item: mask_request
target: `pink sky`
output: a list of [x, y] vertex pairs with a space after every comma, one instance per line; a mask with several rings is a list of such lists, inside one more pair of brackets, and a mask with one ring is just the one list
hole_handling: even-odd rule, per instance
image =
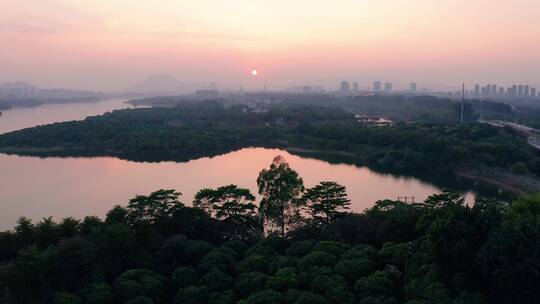
[[[248, 88], [258, 86], [262, 82], [275, 89], [302, 84], [322, 84], [330, 89], [337, 86], [340, 79], [359, 81], [361, 87], [367, 88], [374, 80], [393, 81], [399, 89], [413, 80], [426, 87], [457, 87], [461, 81], [500, 84], [525, 83], [540, 86], [540, 0], [497, 1], [479, 0], [332, 0], [158, 0], [150, 1], [116, 0], [3, 0], [0, 12], [0, 81], [26, 80], [40, 86], [109, 90], [122, 90], [151, 75], [167, 73], [184, 82], [202, 82], [215, 81], [224, 86], [242, 85]], [[256, 83], [250, 75], [252, 67], [262, 71]]]

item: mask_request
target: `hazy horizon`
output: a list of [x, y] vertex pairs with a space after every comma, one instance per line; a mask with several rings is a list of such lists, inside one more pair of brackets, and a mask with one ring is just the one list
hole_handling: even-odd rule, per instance
[[[71, 1], [63, 0], [5, 0], [0, 11], [0, 39], [5, 42], [0, 60], [0, 82], [25, 81], [41, 87], [60, 87], [112, 91], [124, 90], [153, 75], [168, 74], [185, 83], [200, 84], [215, 81], [223, 87], [261, 88], [264, 83], [272, 90], [305, 84], [323, 85], [328, 89], [337, 88], [340, 80], [358, 81], [361, 88], [368, 88], [374, 80], [391, 81], [397, 89], [404, 88], [413, 81], [424, 87], [436, 89], [456, 88], [463, 80], [470, 88], [476, 83], [493, 83], [506, 86], [516, 83], [540, 86], [540, 2], [531, 0], [507, 2], [450, 0], [433, 1], [423, 0], [386, 0], [374, 2], [357, 0], [327, 1], [293, 1], [231, 0], [227, 1], [191, 0], [182, 1], [164, 0], [149, 2], [90, 0]], [[251, 77], [251, 69], [259, 69], [259, 76]]]

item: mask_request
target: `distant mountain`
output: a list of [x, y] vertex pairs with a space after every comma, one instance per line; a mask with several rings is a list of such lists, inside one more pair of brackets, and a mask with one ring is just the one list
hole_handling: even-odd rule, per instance
[[187, 93], [191, 92], [189, 86], [166, 74], [162, 74], [160, 75], [152, 76], [138, 83], [134, 86], [126, 90], [131, 93], [149, 93], [170, 94], [174, 94]]
[[0, 89], [35, 89], [38, 88], [26, 82], [22, 81], [14, 81], [16, 82], [0, 83]]

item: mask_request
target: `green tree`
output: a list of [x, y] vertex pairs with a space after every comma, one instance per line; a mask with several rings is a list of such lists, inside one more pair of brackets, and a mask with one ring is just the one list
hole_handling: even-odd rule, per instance
[[36, 224], [36, 242], [40, 248], [44, 248], [50, 245], [57, 243], [61, 236], [58, 229], [58, 225], [53, 221], [52, 217], [42, 218], [42, 220]]
[[320, 295], [312, 293], [313, 292], [300, 292], [294, 302], [291, 303], [296, 304], [330, 304], [331, 302], [329, 301], [324, 297]]
[[225, 247], [222, 247], [214, 249], [202, 258], [199, 264], [199, 270], [203, 272], [207, 272], [213, 268], [216, 268], [225, 273], [230, 272], [234, 267], [237, 262], [237, 255], [235, 251], [229, 248]]
[[154, 304], [154, 302], [151, 298], [143, 296], [139, 296], [137, 297], [132, 299], [127, 302], [126, 304]]
[[259, 254], [251, 254], [235, 265], [237, 273], [243, 273], [255, 271], [263, 272], [267, 272], [269, 264], [271, 263], [272, 257], [267, 256]]
[[270, 274], [274, 274], [279, 270], [283, 268], [294, 267], [298, 266], [297, 265], [298, 259], [293, 257], [278, 255], [279, 256], [275, 256], [271, 263], [269, 264], [268, 269], [268, 273]]
[[148, 269], [132, 269], [125, 272], [116, 279], [113, 285], [115, 294], [121, 301], [126, 302], [140, 296], [148, 297], [155, 300], [160, 299], [163, 292], [165, 279], [164, 277]]
[[381, 271], [377, 271], [369, 276], [363, 277], [358, 280], [355, 285], [355, 291], [358, 297], [362, 298], [370, 296], [383, 296], [392, 297], [396, 292], [396, 285], [393, 279], [385, 272]]
[[350, 201], [347, 196], [346, 189], [345, 187], [335, 182], [328, 181], [324, 181], [313, 187], [308, 189], [302, 198], [303, 209], [309, 214], [314, 222], [318, 224], [327, 224], [334, 220], [338, 217], [343, 214], [345, 210], [349, 209]]
[[246, 301], [249, 304], [279, 304], [282, 302], [283, 296], [281, 293], [273, 290], [267, 290], [261, 291], [253, 294], [248, 297]]
[[365, 276], [371, 273], [375, 270], [375, 264], [371, 260], [364, 258], [358, 258], [356, 259], [344, 259], [339, 262], [334, 268], [335, 272], [341, 275], [347, 279], [349, 283], [354, 283], [358, 279], [363, 276]]
[[163, 190], [163, 189], [151, 193], [149, 196], [139, 195], [129, 201], [127, 208], [128, 212], [128, 218], [132, 223], [136, 223], [142, 221], [153, 224], [160, 219], [170, 216], [176, 209], [183, 206], [183, 205], [178, 199], [181, 193], [173, 190]]
[[210, 290], [205, 286], [189, 286], [182, 289], [178, 290], [174, 299], [174, 304], [204, 304], [208, 303], [210, 294]]
[[434, 194], [428, 197], [421, 205], [425, 207], [432, 208], [440, 208], [446, 206], [463, 206], [465, 201], [464, 197], [459, 194], [454, 192], [445, 191], [440, 194]]
[[61, 283], [66, 290], [72, 290], [84, 284], [87, 279], [91, 278], [97, 269], [96, 266], [96, 251], [95, 244], [89, 241], [85, 238], [76, 237], [74, 238], [68, 238], [61, 240], [54, 250], [55, 255], [55, 259], [51, 266], [54, 266], [53, 271], [48, 272], [48, 278], [52, 280], [57, 284]]
[[540, 227], [540, 194], [521, 197], [512, 204], [505, 213], [503, 221], [500, 226], [492, 230], [488, 240], [480, 251], [479, 257], [485, 282], [489, 284], [491, 292], [490, 297], [504, 303], [533, 303], [540, 297], [540, 291], [537, 284], [540, 280]]
[[112, 209], [107, 212], [105, 222], [107, 224], [111, 224], [126, 223], [128, 218], [128, 210], [125, 208], [119, 205], [115, 205]]
[[98, 255], [103, 265], [106, 272], [114, 278], [116, 276], [125, 270], [130, 268], [138, 257], [139, 245], [137, 241], [136, 234], [132, 227], [126, 224], [116, 224], [110, 225], [101, 230], [96, 230], [91, 236], [93, 242], [97, 245]]
[[305, 270], [313, 266], [333, 266], [338, 262], [335, 256], [329, 253], [320, 251], [314, 251], [299, 259], [298, 264], [298, 269]]
[[223, 221], [231, 231], [229, 237], [233, 238], [237, 237], [244, 238], [262, 229], [256, 211], [256, 207], [253, 203], [255, 198], [249, 189], [239, 188], [235, 185], [229, 185], [220, 187], [216, 189], [201, 189], [195, 196], [193, 206], [202, 210], [214, 217]]
[[170, 281], [174, 287], [178, 288], [182, 288], [191, 285], [195, 285], [199, 279], [198, 274], [195, 268], [191, 266], [186, 266], [182, 267], [179, 267], [173, 271], [171, 276]]
[[267, 275], [263, 273], [255, 271], [251, 271], [253, 272], [244, 273], [239, 276], [236, 280], [235, 285], [235, 289], [240, 297], [244, 298], [248, 296], [253, 293], [258, 292], [263, 290], [266, 283], [268, 279]]
[[23, 247], [27, 246], [31, 244], [35, 241], [36, 232], [35, 227], [31, 220], [25, 217], [21, 217], [17, 220], [17, 224], [14, 230], [15, 230], [19, 247]]
[[85, 304], [105, 304], [112, 303], [113, 297], [112, 289], [108, 284], [104, 283], [94, 283], [84, 287], [81, 292], [83, 299]]
[[319, 251], [329, 253], [335, 256], [339, 256], [350, 249], [349, 245], [344, 243], [332, 241], [321, 241], [317, 243], [313, 249], [313, 251]]
[[266, 284], [266, 288], [284, 292], [285, 291], [291, 288], [296, 288], [299, 282], [297, 276], [297, 269], [290, 267], [289, 268], [285, 268], [278, 270], [274, 276], [270, 278]]
[[382, 296], [377, 297], [369, 296], [364, 298], [363, 298], [357, 303], [362, 304], [397, 304], [397, 302], [395, 299], [395, 298], [390, 297], [390, 298]]
[[81, 304], [82, 300], [77, 296], [73, 294], [66, 292], [57, 292], [52, 295], [50, 303], [55, 304]]
[[234, 283], [234, 279], [230, 276], [224, 273], [217, 268], [213, 268], [201, 278], [201, 282], [206, 286], [212, 291], [218, 292], [222, 292], [233, 287]]
[[15, 304], [17, 303], [15, 299], [11, 293], [8, 287], [4, 287], [4, 288], [0, 290], [0, 303], [5, 304]]
[[58, 225], [58, 229], [59, 233], [63, 238], [76, 236], [80, 230], [80, 226], [81, 222], [78, 220], [72, 217], [67, 217], [62, 220]]
[[298, 218], [299, 213], [297, 208], [301, 195], [304, 190], [303, 181], [299, 176], [297, 172], [290, 168], [288, 163], [280, 156], [276, 156], [269, 169], [263, 169], [260, 173], [257, 180], [260, 195], [262, 196], [259, 211], [265, 220], [280, 228], [281, 237], [285, 237], [286, 226], [290, 225], [294, 225]]
[[287, 256], [300, 257], [304, 256], [312, 251], [315, 245], [315, 241], [309, 240], [305, 240], [307, 241], [297, 241], [293, 243], [290, 247], [286, 249], [285, 253]]
[[237, 302], [237, 298], [235, 292], [232, 290], [226, 290], [228, 291], [220, 292], [215, 292], [210, 295], [210, 297], [209, 304], [236, 304]]
[[95, 216], [86, 216], [81, 222], [79, 227], [80, 231], [83, 235], [88, 235], [95, 229], [102, 227], [104, 223], [103, 222], [99, 217]]

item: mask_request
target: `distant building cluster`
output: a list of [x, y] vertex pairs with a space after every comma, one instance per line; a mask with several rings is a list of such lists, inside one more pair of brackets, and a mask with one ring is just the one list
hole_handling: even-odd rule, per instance
[[[378, 92], [383, 92], [388, 93], [393, 92], [394, 88], [392, 82], [388, 82], [374, 81], [372, 91], [377, 93]], [[340, 90], [343, 93], [347, 93], [351, 91], [351, 86], [349, 82], [350, 81], [341, 81]], [[410, 85], [409, 92], [416, 92], [417, 90], [417, 84], [415, 83], [411, 83]], [[359, 91], [359, 87], [358, 82], [353, 82], [352, 85], [352, 91], [355, 92]]]
[[0, 98], [5, 98], [7, 97], [25, 99], [45, 99], [62, 98], [60, 99], [69, 98], [90, 98], [97, 97], [101, 96], [101, 93], [90, 91], [77, 90], [69, 89], [43, 89], [31, 86], [23, 82], [16, 82], [18, 83], [0, 84]]
[[[423, 94], [424, 93], [434, 94], [438, 96], [455, 97], [461, 98], [463, 92], [467, 98], [512, 98], [531, 99], [536, 98], [540, 99], [540, 93], [536, 88], [529, 85], [514, 85], [507, 87], [490, 84], [483, 86], [476, 84], [473, 89], [463, 91], [438, 92], [427, 89], [422, 89]], [[378, 80], [373, 82], [373, 86], [371, 90], [363, 90], [364, 94], [369, 92], [385, 94], [394, 92], [393, 82], [383, 82]], [[359, 91], [358, 82], [352, 82], [352, 90], [349, 81], [341, 81], [340, 86], [340, 92], [345, 95]], [[408, 89], [400, 90], [397, 92], [402, 93], [416, 94], [418, 91], [418, 86], [416, 82], [412, 82]]]
[[350, 89], [350, 85], [348, 81], [341, 81], [341, 87], [340, 87], [342, 92], [348, 92]]
[[474, 85], [474, 90], [469, 91], [468, 95], [472, 97], [499, 97], [522, 98], [540, 98], [535, 87], [531, 87], [530, 85], [513, 85], [505, 88], [504, 86], [498, 86], [495, 84], [488, 84], [484, 86], [480, 86], [479, 84]]
[[219, 96], [219, 91], [214, 89], [210, 89], [212, 90], [199, 90], [195, 91], [195, 96], [200, 99], [211, 99], [218, 98]]

